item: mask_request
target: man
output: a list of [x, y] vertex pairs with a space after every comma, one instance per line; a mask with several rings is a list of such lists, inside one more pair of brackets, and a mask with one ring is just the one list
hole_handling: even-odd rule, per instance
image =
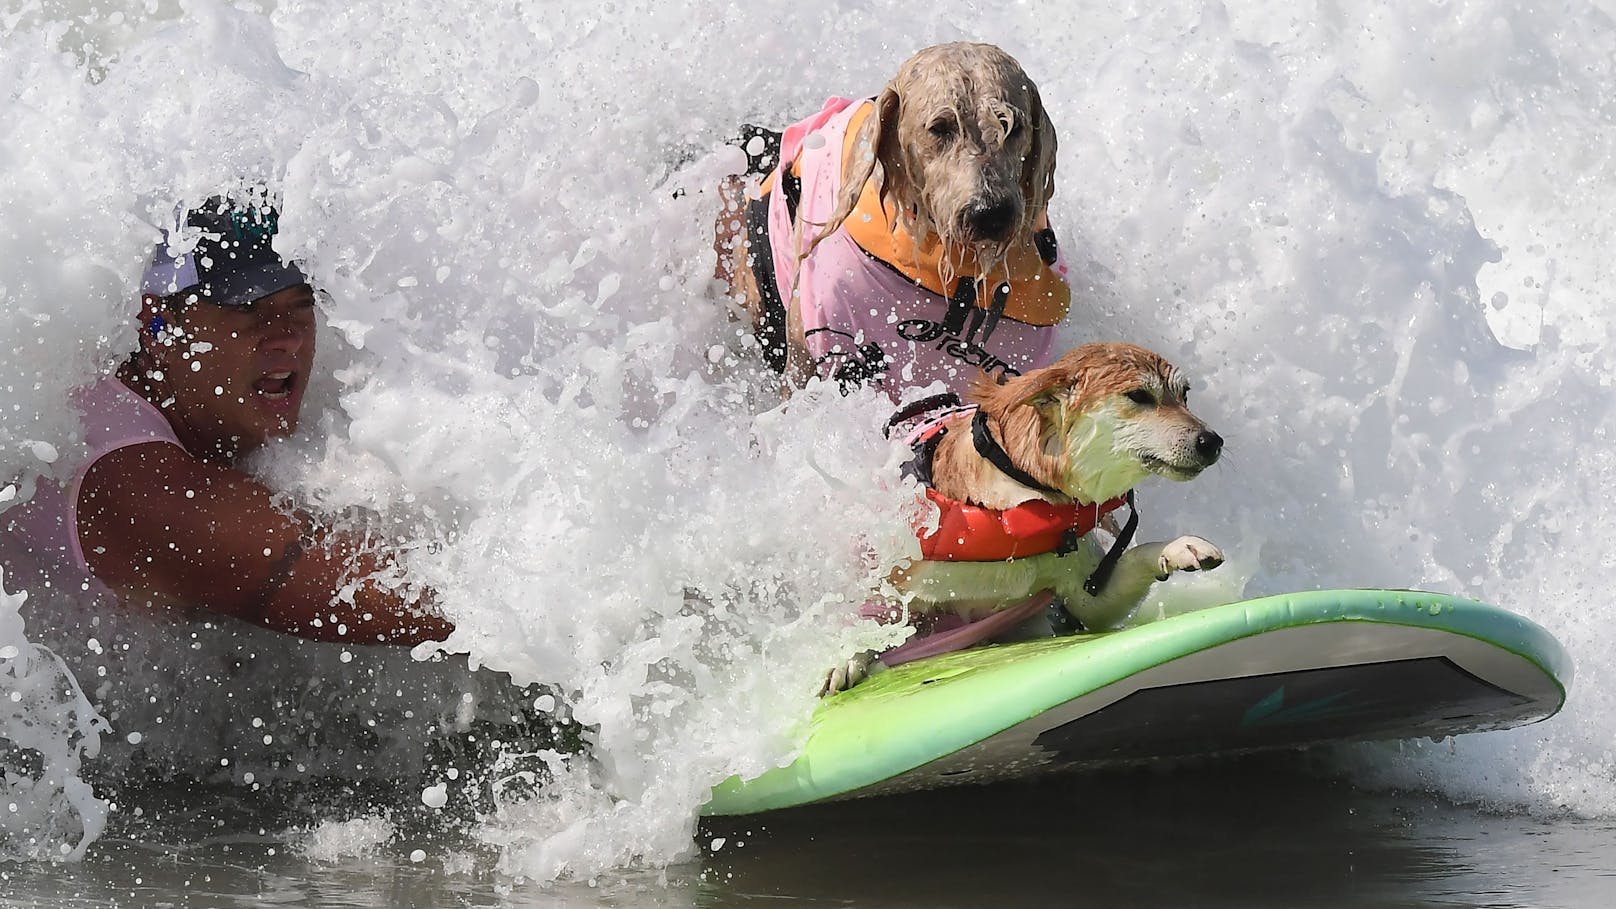
[[283, 262], [272, 246], [278, 213], [265, 202], [246, 204], [215, 198], [185, 216], [188, 226], [203, 234], [192, 251], [160, 243], [143, 278], [138, 349], [118, 372], [75, 394], [91, 456], [65, 487], [43, 482], [31, 501], [0, 515], [0, 534], [7, 550], [22, 549], [50, 587], [113, 595], [126, 608], [175, 608], [211, 611], [307, 638], [356, 643], [412, 644], [445, 638], [453, 627], [424, 602], [418, 604], [381, 580], [393, 568], [390, 556], [353, 535], [320, 527], [310, 516], [277, 505], [271, 491], [239, 468], [242, 458], [271, 439], [294, 432], [315, 356], [315, 300], [311, 286], [295, 264]]

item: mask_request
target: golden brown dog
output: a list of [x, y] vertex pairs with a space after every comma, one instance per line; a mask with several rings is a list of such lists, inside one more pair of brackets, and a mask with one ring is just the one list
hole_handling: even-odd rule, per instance
[[[1098, 343], [1076, 348], [1051, 366], [1001, 384], [979, 382], [973, 397], [978, 409], [947, 417], [929, 461], [930, 486], [945, 500], [1002, 511], [1036, 501], [1059, 505], [1104, 503], [1124, 495], [1148, 475], [1190, 480], [1219, 459], [1223, 440], [1187, 408], [1188, 384], [1176, 368], [1154, 353], [1130, 344]], [[974, 619], [1046, 590], [1052, 593], [1087, 630], [1115, 629], [1130, 617], [1152, 584], [1176, 571], [1210, 570], [1223, 562], [1219, 548], [1196, 535], [1137, 545], [1107, 557], [1092, 536], [1084, 535], [1078, 548], [1065, 555], [1053, 551], [996, 561], [921, 560], [893, 574], [894, 586], [903, 593], [912, 612], [924, 614], [944, 611]], [[870, 667], [870, 655], [863, 653], [831, 673], [828, 690], [853, 685]], [[985, 453], [996, 444], [1022, 478], [1014, 478]], [[1087, 584], [1104, 558], [1115, 559], [1108, 576], [1096, 590]], [[982, 430], [990, 437], [986, 444], [977, 437]]]
[[989, 267], [1001, 259], [1012, 236], [1030, 233], [1052, 194], [1057, 139], [1035, 85], [1014, 58], [991, 44], [953, 43], [924, 48], [906, 61], [875, 101], [878, 115], [865, 121], [857, 141], [860, 154], [849, 160], [843, 195], [820, 236], [835, 230], [850, 214], [867, 180], [878, 179], [880, 194], [893, 200], [903, 227], [915, 238], [935, 233], [946, 247], [976, 249]]
[[1049, 359], [1054, 324], [1064, 317], [1069, 296], [1045, 212], [1054, 187], [1056, 135], [1035, 84], [1010, 55], [990, 44], [954, 43], [926, 48], [904, 62], [873, 103], [832, 100], [823, 112], [785, 131], [782, 148], [764, 154], [756, 172], [769, 175], [755, 193], [737, 176], [720, 189], [724, 205], [716, 230], [717, 271], [764, 346], [765, 357], [795, 386], [816, 375], [843, 381], [875, 381], [893, 392], [939, 379], [961, 391], [980, 372], [1012, 377]]

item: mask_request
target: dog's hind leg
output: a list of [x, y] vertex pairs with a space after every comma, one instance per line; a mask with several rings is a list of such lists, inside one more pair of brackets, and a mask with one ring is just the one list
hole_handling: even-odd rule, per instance
[[822, 697], [852, 688], [868, 676], [883, 670], [885, 666], [880, 661], [874, 651], [860, 651], [841, 664], [829, 670], [817, 694]]

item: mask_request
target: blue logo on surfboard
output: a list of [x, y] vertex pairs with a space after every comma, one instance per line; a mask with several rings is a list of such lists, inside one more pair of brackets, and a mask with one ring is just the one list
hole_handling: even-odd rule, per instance
[[1310, 721], [1337, 718], [1359, 712], [1364, 706], [1343, 702], [1356, 692], [1352, 689], [1286, 706], [1285, 701], [1285, 686], [1282, 684], [1245, 711], [1240, 723], [1240, 728], [1253, 728], [1291, 724]]

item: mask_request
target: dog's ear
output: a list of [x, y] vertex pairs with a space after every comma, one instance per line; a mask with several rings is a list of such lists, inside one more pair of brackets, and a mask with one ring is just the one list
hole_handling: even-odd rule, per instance
[[[900, 134], [901, 98], [895, 87], [889, 85], [876, 100], [876, 110], [872, 116], [879, 119], [870, 139], [876, 161], [880, 163], [882, 170], [881, 200], [884, 205], [890, 197], [897, 196], [900, 204], [911, 195], [906, 189], [915, 183], [903, 155]], [[870, 178], [872, 172], [868, 168], [858, 182], [859, 189]], [[849, 213], [859, 197], [856, 189], [848, 207]]]
[[996, 380], [985, 373], [977, 378], [970, 390], [969, 398], [990, 414], [1001, 416], [1021, 406], [1030, 406], [1042, 410], [1060, 403], [1063, 394], [1071, 384], [1074, 375], [1057, 365], [1005, 380]]
[[1026, 85], [1031, 109], [1029, 113], [1031, 137], [1028, 153], [1023, 162], [1021, 181], [1023, 196], [1027, 204], [1029, 224], [1034, 223], [1045, 210], [1054, 190], [1054, 175], [1056, 164], [1057, 142], [1055, 131], [1036, 87], [1029, 78]]
[[813, 241], [800, 255], [804, 259], [819, 242], [841, 226], [857, 204], [864, 187], [873, 175], [877, 164], [881, 165], [883, 178], [881, 197], [883, 204], [892, 193], [896, 183], [906, 178], [900, 155], [899, 131], [900, 97], [894, 86], [889, 84], [874, 101], [874, 109], [861, 125], [851, 153], [843, 163], [843, 177], [841, 191], [836, 207]]
[[1063, 393], [1069, 389], [1073, 377], [1063, 369], [1049, 368], [1029, 377], [1015, 391], [1015, 402], [1013, 406], [1030, 406], [1041, 411], [1062, 404]]

